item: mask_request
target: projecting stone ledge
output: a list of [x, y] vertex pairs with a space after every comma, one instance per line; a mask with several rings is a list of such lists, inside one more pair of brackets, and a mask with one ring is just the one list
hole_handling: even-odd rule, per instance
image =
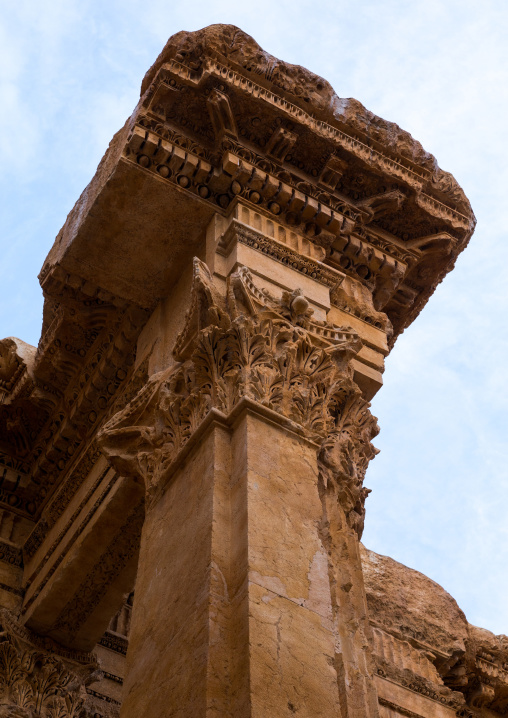
[[467, 243], [476, 223], [469, 202], [453, 176], [439, 168], [434, 157], [406, 132], [368, 111], [356, 100], [339, 98], [327, 82], [304, 68], [281, 62], [262, 50], [252, 38], [234, 26], [215, 25], [193, 33], [182, 32], [172, 37], [143, 81], [141, 101], [123, 129], [115, 136], [95, 176], [70, 214], [41, 272], [41, 283], [50, 294], [53, 276], [72, 274], [90, 290], [150, 308], [167, 295], [189, 253], [199, 254], [200, 237], [214, 213], [228, 217], [236, 201], [244, 201], [287, 229], [296, 230], [326, 252], [322, 263], [339, 269], [373, 294], [373, 308], [335, 294], [335, 301], [346, 310], [376, 324], [375, 311], [384, 311], [395, 329], [389, 344], [415, 317]]
[[[262, 49], [253, 38], [235, 26], [218, 24], [210, 26], [196, 32], [180, 32], [171, 37], [153, 65], [146, 74], [141, 87], [141, 95], [148, 91], [159, 70], [166, 65], [176, 62], [185, 66], [195, 73], [207, 73], [207, 57], [224, 58], [229, 67], [235, 66], [254, 83], [267, 89], [276, 88], [276, 92], [295, 105], [306, 114], [311, 112], [313, 117], [327, 123], [340, 123], [349, 134], [353, 131], [360, 133], [358, 139], [351, 135], [350, 140], [359, 139], [371, 148], [392, 151], [401, 160], [418, 166], [426, 172], [423, 190], [440, 193], [442, 199], [470, 218], [472, 230], [475, 223], [470, 204], [462, 189], [451, 174], [440, 169], [434, 156], [424, 150], [421, 144], [395, 123], [384, 120], [368, 110], [355, 98], [339, 98], [331, 85], [323, 78], [302, 67], [279, 60]], [[358, 145], [357, 149], [360, 153], [364, 149]]]

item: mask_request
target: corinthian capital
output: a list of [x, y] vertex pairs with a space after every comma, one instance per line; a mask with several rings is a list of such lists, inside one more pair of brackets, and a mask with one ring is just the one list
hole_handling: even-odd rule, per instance
[[319, 456], [320, 471], [324, 493], [337, 499], [344, 512], [350, 527], [356, 531], [360, 538], [363, 532], [365, 513], [365, 500], [371, 491], [362, 485], [369, 462], [378, 452], [371, 442], [379, 431], [376, 419], [371, 414], [368, 402], [364, 400], [360, 393], [351, 392], [337, 413], [337, 420], [333, 430], [322, 444]]
[[219, 294], [207, 266], [195, 259], [191, 305], [184, 328], [176, 342], [174, 353], [180, 363], [177, 367], [154, 375], [133, 401], [106, 424], [99, 437], [102, 448], [119, 472], [143, 478], [148, 488], [158, 484], [180, 451], [212, 410], [226, 419], [243, 399], [277, 414], [318, 444], [334, 442], [348, 450], [345, 437], [351, 433], [352, 407], [368, 413], [368, 407], [354, 381], [351, 361], [363, 345], [354, 331], [314, 320], [308, 302], [300, 290], [284, 293], [279, 300], [255, 285], [248, 270], [242, 267], [229, 278], [226, 296]]
[[99, 678], [101, 674], [94, 655], [81, 653], [64, 649], [50, 639], [37, 636], [18, 623], [8, 611], [2, 610], [0, 614], [0, 715], [8, 715], [17, 718], [77, 718], [83, 715], [86, 696], [85, 686]]

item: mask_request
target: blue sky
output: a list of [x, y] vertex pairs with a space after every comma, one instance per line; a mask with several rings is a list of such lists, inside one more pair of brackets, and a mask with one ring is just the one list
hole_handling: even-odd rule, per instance
[[414, 325], [402, 335], [387, 362], [385, 385], [372, 404], [382, 429], [376, 442], [381, 452], [369, 469], [366, 483], [373, 491], [369, 498], [364, 544], [431, 576], [455, 597], [471, 622], [499, 633], [508, 633], [508, 478], [507, 283], [508, 246], [504, 216], [508, 186], [507, 116], [508, 112], [508, 4], [503, 0], [350, 0], [237, 2], [97, 0], [3, 0], [0, 21], [0, 81], [3, 110], [0, 116], [1, 198], [0, 337], [13, 335], [37, 345], [42, 319], [42, 296], [36, 277], [60, 226], [93, 173], [112, 136], [135, 107], [142, 77], [170, 35], [182, 29], [193, 30], [215, 22], [234, 23], [251, 34], [266, 50], [287, 61], [301, 64], [329, 80], [340, 97], [356, 97], [374, 112], [403, 126], [437, 157], [441, 167], [454, 173], [470, 198], [479, 223], [471, 244]]

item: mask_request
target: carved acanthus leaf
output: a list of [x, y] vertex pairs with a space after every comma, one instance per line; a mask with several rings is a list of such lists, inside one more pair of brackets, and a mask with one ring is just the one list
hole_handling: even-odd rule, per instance
[[225, 301], [215, 286], [209, 269], [205, 263], [195, 257], [193, 261], [193, 281], [190, 302], [190, 306], [185, 319], [185, 326], [178, 336], [173, 350], [173, 354], [177, 361], [184, 361], [190, 357], [195, 346], [195, 340], [198, 332], [211, 324], [228, 327], [230, 322], [225, 309]]
[[361, 537], [363, 530], [365, 514], [365, 501], [370, 491], [362, 485], [369, 462], [379, 452], [370, 441], [379, 433], [377, 422], [370, 412], [369, 403], [364, 399], [359, 391], [351, 391], [337, 411], [337, 421], [334, 429], [323, 443], [319, 456], [321, 478], [326, 493], [335, 496], [345, 513], [348, 523]]
[[[86, 698], [85, 686], [102, 676], [94, 657], [90, 655], [91, 663], [82, 662], [90, 656], [76, 656], [81, 662], [65, 659], [54, 652], [56, 644], [50, 640], [33, 636], [10, 615], [5, 609], [0, 612], [0, 704], [9, 710], [9, 715], [31, 718], [77, 718], [82, 715], [84, 702]], [[47, 650], [41, 648], [40, 643], [47, 643]]]
[[[308, 437], [319, 443], [334, 437], [352, 455], [345, 438], [365, 424], [368, 407], [352, 377], [351, 361], [363, 345], [354, 331], [314, 320], [308, 302], [300, 290], [285, 292], [279, 300], [255, 285], [249, 271], [242, 267], [229, 278], [226, 299], [219, 295], [213, 284], [213, 278], [205, 264], [195, 259], [191, 310], [187, 315], [186, 326], [176, 342], [175, 353], [177, 357], [189, 357], [178, 366], [153, 376], [133, 401], [106, 424], [99, 436], [102, 449], [120, 473], [143, 478], [148, 490], [159, 483], [176, 456], [212, 409], [227, 417], [242, 399], [248, 399], [277, 413], [300, 427]], [[361, 465], [357, 472], [363, 473], [364, 454], [358, 457]], [[373, 452], [367, 447], [366, 457]]]

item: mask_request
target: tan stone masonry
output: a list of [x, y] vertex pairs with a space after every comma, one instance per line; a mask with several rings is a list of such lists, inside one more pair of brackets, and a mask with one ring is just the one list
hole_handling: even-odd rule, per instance
[[363, 484], [379, 427], [368, 403], [381, 387], [385, 360], [401, 332], [414, 321], [471, 237], [476, 221], [462, 189], [408, 133], [369, 112], [357, 101], [338, 98], [326, 80], [271, 56], [237, 27], [220, 25], [172, 37], [144, 79], [139, 104], [111, 143], [95, 175], [69, 215], [39, 273], [45, 301], [41, 338], [37, 349], [13, 337], [0, 342], [0, 715], [22, 718], [274, 718], [454, 718], [494, 718], [508, 711], [508, 639], [469, 625], [453, 599], [429, 579], [361, 546], [369, 489]]

